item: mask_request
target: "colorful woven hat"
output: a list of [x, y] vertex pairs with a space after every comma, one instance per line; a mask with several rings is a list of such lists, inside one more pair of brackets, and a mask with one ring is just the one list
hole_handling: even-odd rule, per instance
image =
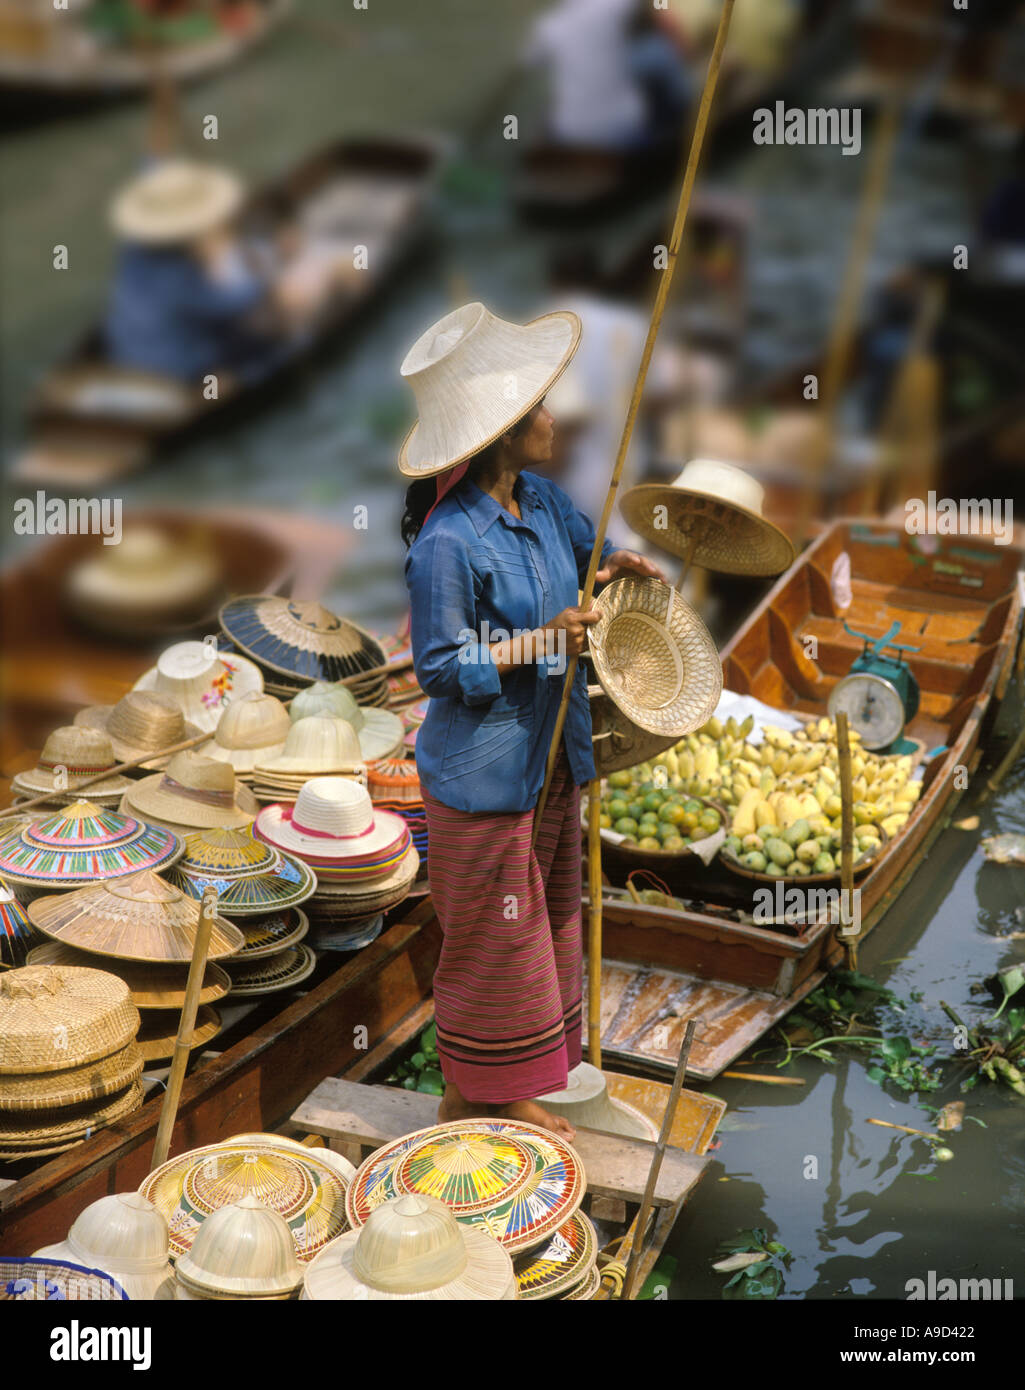
[[304, 905], [312, 923], [317, 925], [347, 923], [386, 911], [405, 900], [411, 893], [421, 865], [415, 847], [411, 846], [399, 866], [386, 877], [368, 882], [358, 881], [346, 884], [328, 883], [319, 878], [317, 892]]
[[276, 757], [282, 750], [291, 727], [288, 711], [278, 698], [264, 692], [250, 691], [231, 702], [222, 712], [212, 741], [199, 749], [205, 756], [230, 763], [238, 775], [251, 774], [256, 764]]
[[300, 1156], [305, 1156], [312, 1147], [318, 1159], [326, 1163], [337, 1171], [345, 1182], [351, 1181], [356, 1171], [355, 1166], [341, 1154], [321, 1145], [310, 1145], [281, 1134], [264, 1132], [253, 1132], [235, 1135], [218, 1142], [218, 1147], [227, 1147], [236, 1148], [243, 1146], [269, 1147], [273, 1149], [298, 1150]]
[[122, 797], [121, 810], [144, 819], [150, 824], [167, 827], [184, 837], [197, 830], [218, 827], [231, 829], [250, 824], [259, 806], [248, 789], [238, 781], [230, 764], [208, 758], [188, 749], [175, 755], [163, 773], [156, 773], [134, 784]]
[[389, 710], [360, 706], [345, 685], [316, 682], [307, 689], [299, 692], [293, 699], [289, 708], [289, 716], [293, 722], [303, 722], [312, 717], [325, 716], [345, 720], [356, 732], [363, 761], [390, 756], [396, 750], [403, 740], [404, 730], [401, 718]]
[[594, 1226], [583, 1212], [578, 1211], [543, 1244], [519, 1256], [513, 1263], [519, 1298], [525, 1300], [548, 1300], [561, 1298], [587, 1280], [596, 1262], [598, 1241]]
[[[120, 959], [175, 964], [191, 962], [201, 910], [199, 903], [154, 873], [146, 871], [116, 883], [101, 883], [69, 893], [38, 898], [29, 908], [30, 920], [44, 935], [80, 949]], [[208, 958], [215, 961], [236, 953], [245, 942], [241, 930], [219, 915], [212, 922]]]
[[[95, 776], [116, 765], [111, 739], [103, 731], [85, 726], [70, 725], [58, 728], [47, 738], [36, 767], [16, 775], [12, 780], [12, 790], [30, 797], [43, 793], [51, 793], [63, 801], [72, 802], [78, 798], [74, 789], [77, 781]], [[118, 798], [131, 784], [131, 779], [115, 775], [88, 787], [88, 798], [92, 801], [109, 798]]]
[[770, 576], [786, 570], [795, 561], [795, 547], [783, 531], [761, 515], [765, 492], [760, 482], [734, 465], [710, 459], [690, 460], [672, 484], [643, 484], [626, 491], [619, 507], [629, 527], [667, 551], [683, 557], [693, 552], [693, 562], [710, 570], [732, 574]]
[[368, 790], [375, 805], [397, 803], [416, 805], [423, 805], [422, 791], [415, 762], [410, 759], [386, 758], [367, 764]]
[[336, 615], [315, 601], [302, 601], [267, 595], [252, 595], [234, 598], [221, 609], [219, 617], [222, 629], [233, 644], [268, 669], [296, 682], [305, 683], [320, 680], [331, 682], [360, 675], [386, 664], [385, 654], [379, 643], [361, 627]]
[[243, 919], [240, 924], [246, 938], [245, 943], [237, 957], [239, 961], [251, 961], [275, 955], [286, 948], [296, 944], [306, 936], [309, 930], [309, 920], [305, 912], [298, 908], [288, 908], [265, 917]]
[[[43, 944], [34, 947], [29, 953], [28, 963], [34, 965], [55, 965], [100, 969], [123, 980], [128, 987], [133, 1002], [138, 1009], [180, 1009], [184, 1005], [189, 963], [168, 965], [120, 960], [71, 947], [61, 942], [37, 937]], [[227, 994], [231, 984], [230, 978], [222, 968], [209, 961], [205, 969], [199, 999], [200, 1004], [214, 1002]]]
[[273, 955], [255, 959], [240, 959], [231, 968], [232, 983], [231, 996], [240, 998], [266, 995], [295, 987], [309, 977], [316, 967], [317, 959], [314, 951], [303, 943], [285, 948]]
[[348, 1181], [334, 1166], [320, 1158], [316, 1149], [298, 1150], [295, 1145], [273, 1147], [262, 1142], [249, 1144], [230, 1141], [177, 1155], [148, 1175], [139, 1188], [168, 1219], [172, 1258], [178, 1258], [190, 1248], [197, 1230], [210, 1213], [247, 1195], [253, 1196], [281, 1215], [290, 1226], [298, 1260], [304, 1264], [347, 1228], [344, 1197]]
[[0, 1111], [16, 1111], [21, 1112], [58, 1109], [100, 1099], [123, 1091], [141, 1076], [145, 1060], [133, 1040], [119, 1051], [85, 1064], [56, 1071], [26, 1073], [18, 1075], [0, 1074]]
[[[188, 722], [180, 707], [172, 697], [152, 691], [133, 690], [115, 704], [88, 707], [75, 714], [74, 725], [101, 730], [109, 735], [115, 756], [122, 761], [130, 762], [198, 736], [203, 731], [194, 723]], [[168, 756], [155, 756], [142, 764], [143, 768], [158, 769], [167, 766]]]
[[697, 613], [672, 587], [655, 579], [630, 578], [613, 580], [593, 601], [601, 620], [589, 630], [589, 647], [595, 670], [606, 693], [632, 722], [651, 733], [681, 737], [700, 727], [713, 713], [722, 692], [722, 667], [712, 639]]
[[174, 862], [184, 850], [183, 841], [170, 830], [145, 824], [140, 820], [81, 800], [61, 811], [7, 832], [0, 839], [0, 873], [13, 883], [40, 891], [74, 887], [99, 880], [116, 879], [148, 869], [164, 868]]
[[277, 804], [263, 808], [254, 826], [256, 836], [275, 847], [296, 854], [317, 869], [318, 883], [325, 879], [337, 882], [385, 878], [395, 870], [412, 848], [408, 829], [402, 819], [386, 811], [375, 811], [367, 789], [342, 777], [314, 778], [304, 784], [293, 808]]
[[6, 883], [0, 878], [0, 970], [20, 967], [26, 964], [31, 950], [41, 939], [29, 921], [26, 910]]
[[599, 1290], [601, 1283], [601, 1273], [595, 1266], [585, 1278], [583, 1282], [561, 1296], [564, 1301], [581, 1301], [592, 1300]]
[[459, 1220], [486, 1231], [512, 1255], [535, 1246], [569, 1220], [583, 1200], [586, 1182], [579, 1156], [565, 1141], [549, 1131], [519, 1121], [459, 1121], [419, 1131], [380, 1148], [361, 1165], [346, 1195], [346, 1211], [354, 1229], [365, 1223], [372, 1209], [404, 1191], [439, 1197]]
[[[162, 1009], [147, 1009], [143, 1014], [137, 1043], [147, 1064], [172, 1057], [178, 1034], [180, 1015], [178, 1010]], [[195, 1025], [189, 1040], [189, 1049], [194, 1051], [210, 1042], [220, 1032], [222, 1025], [220, 1014], [208, 1005], [201, 1005], [198, 1010]]]
[[206, 888], [212, 885], [217, 889], [220, 910], [232, 917], [262, 916], [297, 905], [311, 896], [316, 887], [316, 878], [308, 866], [300, 860], [255, 839], [250, 826], [240, 829], [213, 829], [197, 832], [186, 837], [184, 855], [168, 874], [168, 879], [189, 896], [201, 899]]
[[128, 1301], [129, 1295], [113, 1277], [100, 1270], [87, 1268], [70, 1262], [39, 1258], [0, 1257], [0, 1301]]
[[140, 1019], [124, 982], [100, 970], [31, 965], [0, 974], [0, 1073], [19, 1074], [62, 1071], [98, 1060], [124, 1049], [135, 1038]]
[[142, 1106], [145, 1097], [141, 1086], [137, 1080], [124, 1091], [103, 1099], [46, 1111], [0, 1111], [0, 1157], [34, 1148], [45, 1149], [79, 1140], [88, 1136], [94, 1131], [126, 1118]]
[[203, 731], [214, 732], [224, 709], [229, 703], [250, 691], [263, 692], [263, 676], [258, 666], [240, 656], [218, 652], [203, 641], [187, 641], [173, 644], [161, 654], [156, 665], [145, 673], [134, 685], [134, 690], [150, 690], [174, 698], [186, 718]]
[[76, 1218], [63, 1242], [34, 1251], [34, 1258], [58, 1259], [101, 1268], [119, 1282], [131, 1299], [149, 1300], [169, 1298], [173, 1270], [168, 1258], [168, 1232], [166, 1220], [144, 1196], [135, 1191], [107, 1195], [91, 1203]]
[[403, 1300], [448, 1301], [513, 1300], [517, 1295], [511, 1258], [491, 1236], [470, 1226], [460, 1225], [442, 1202], [430, 1197], [406, 1194], [373, 1209], [362, 1229], [341, 1236], [309, 1263], [304, 1277], [304, 1298], [314, 1301], [339, 1300], [384, 1301]]

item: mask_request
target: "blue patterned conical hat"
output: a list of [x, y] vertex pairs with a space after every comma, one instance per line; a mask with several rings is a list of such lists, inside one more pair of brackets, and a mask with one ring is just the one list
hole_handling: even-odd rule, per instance
[[183, 843], [173, 832], [85, 801], [76, 802], [56, 813], [13, 829], [0, 837], [0, 873], [14, 884], [40, 889], [82, 886], [100, 880], [116, 878], [148, 869], [162, 868], [174, 862], [183, 851]]

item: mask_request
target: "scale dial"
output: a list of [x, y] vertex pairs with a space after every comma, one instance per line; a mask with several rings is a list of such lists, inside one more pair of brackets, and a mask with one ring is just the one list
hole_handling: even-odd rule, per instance
[[830, 694], [827, 709], [833, 719], [839, 711], [846, 713], [850, 727], [858, 733], [865, 747], [871, 751], [887, 747], [901, 737], [905, 723], [905, 711], [902, 697], [895, 685], [885, 678], [869, 673], [862, 672], [851, 674], [837, 682]]

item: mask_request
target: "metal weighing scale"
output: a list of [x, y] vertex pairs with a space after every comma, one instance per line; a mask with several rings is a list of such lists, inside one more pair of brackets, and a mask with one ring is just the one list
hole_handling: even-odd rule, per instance
[[[898, 643], [893, 640], [901, 631], [900, 623], [895, 621], [884, 635], [877, 639], [854, 629], [845, 622], [844, 627], [849, 634], [862, 639], [865, 644], [862, 654], [853, 662], [849, 674], [837, 682], [828, 699], [828, 713], [834, 720], [838, 711], [845, 711], [850, 726], [859, 734], [865, 749], [883, 755], [912, 753], [919, 746], [903, 737], [904, 729], [917, 713], [920, 700], [920, 685], [903, 658], [904, 653], [918, 651], [922, 648]], [[882, 654], [888, 647], [897, 653], [896, 658]]]

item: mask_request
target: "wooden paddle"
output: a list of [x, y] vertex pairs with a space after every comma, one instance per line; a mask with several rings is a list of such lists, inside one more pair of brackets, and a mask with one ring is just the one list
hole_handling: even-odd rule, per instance
[[[599, 521], [580, 603], [581, 608], [590, 609], [604, 541], [630, 444], [651, 359], [675, 270], [725, 46], [735, 0], [724, 0], [702, 93], [668, 249], [667, 263], [661, 274], [646, 338], [601, 517]], [[536, 842], [558, 756], [579, 659], [575, 654], [569, 660], [547, 761], [545, 778], [535, 812], [532, 845]]]

